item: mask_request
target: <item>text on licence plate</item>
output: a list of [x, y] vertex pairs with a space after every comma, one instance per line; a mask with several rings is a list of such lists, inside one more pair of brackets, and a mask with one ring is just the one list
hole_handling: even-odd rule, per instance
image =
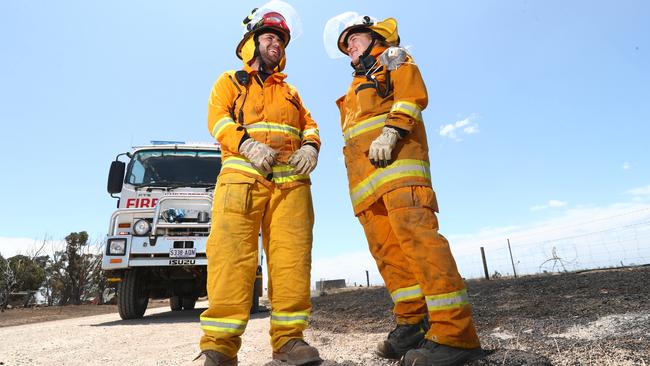
[[192, 258], [196, 257], [196, 248], [173, 248], [175, 249], [170, 249], [169, 253], [169, 257], [172, 258]]

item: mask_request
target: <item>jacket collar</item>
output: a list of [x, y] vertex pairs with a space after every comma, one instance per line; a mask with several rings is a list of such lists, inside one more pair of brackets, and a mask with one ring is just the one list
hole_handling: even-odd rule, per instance
[[[274, 73], [270, 75], [267, 79], [267, 80], [271, 79], [272, 80], [279, 83], [283, 81], [287, 76], [285, 73], [279, 72], [274, 72]], [[258, 72], [258, 71], [252, 68], [248, 63], [244, 63], [244, 71], [248, 72], [251, 76], [252, 77], [254, 77]]]

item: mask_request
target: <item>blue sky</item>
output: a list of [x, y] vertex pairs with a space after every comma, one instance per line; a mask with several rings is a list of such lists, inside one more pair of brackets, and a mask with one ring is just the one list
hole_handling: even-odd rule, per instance
[[[429, 139], [433, 180], [441, 208], [441, 232], [474, 248], [486, 232], [510, 235], [507, 228], [534, 228], [542, 224], [590, 221], [622, 206], [621, 213], [637, 210], [646, 215], [650, 204], [650, 4], [643, 1], [495, 1], [399, 2], [382, 0], [369, 2], [291, 2], [302, 17], [303, 34], [287, 48], [289, 82], [295, 85], [320, 127], [323, 146], [313, 183], [316, 218], [314, 253], [315, 270], [346, 256], [362, 262], [358, 267], [371, 266], [361, 228], [351, 212], [341, 151], [342, 141], [334, 100], [344, 93], [350, 81], [350, 69], [347, 59], [329, 60], [322, 45], [322, 27], [331, 16], [351, 10], [381, 18], [392, 16], [398, 20], [402, 43], [409, 46], [428, 87], [429, 105], [424, 114]], [[240, 22], [258, 2], [176, 1], [113, 1], [109, 2], [8, 0], [0, 3], [0, 120], [4, 148], [0, 158], [3, 175], [0, 184], [5, 209], [0, 210], [0, 252], [11, 253], [46, 235], [58, 241], [71, 231], [87, 230], [97, 240], [104, 235], [115, 201], [106, 194], [106, 179], [110, 160], [133, 145], [155, 140], [211, 141], [206, 125], [207, 98], [213, 82], [221, 72], [242, 67], [233, 51], [242, 33]], [[314, 276], [330, 276], [324, 269]]]

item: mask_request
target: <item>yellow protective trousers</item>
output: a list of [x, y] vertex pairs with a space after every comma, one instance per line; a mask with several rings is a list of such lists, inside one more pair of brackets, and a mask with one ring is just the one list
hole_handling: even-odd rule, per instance
[[200, 350], [214, 350], [232, 357], [236, 355], [241, 345], [241, 337], [248, 322], [258, 261], [258, 235], [261, 228], [268, 269], [268, 295], [271, 303], [270, 332], [272, 349], [276, 352], [290, 339], [303, 337], [311, 310], [310, 295], [310, 283], [312, 232], [314, 219], [310, 185], [301, 185], [286, 189], [279, 189], [272, 184], [264, 185], [253, 178], [237, 173], [227, 173], [219, 176], [213, 199], [211, 231], [207, 243], [208, 272], [207, 285], [209, 308], [201, 314], [201, 327], [204, 332], [200, 342]]
[[471, 309], [463, 281], [458, 271], [446, 238], [438, 233], [438, 223], [435, 211], [437, 204], [433, 190], [426, 186], [409, 186], [390, 191], [366, 210], [362, 211], [358, 217], [364, 228], [371, 252], [394, 302], [394, 311], [398, 324], [415, 324], [421, 321], [428, 312], [430, 328], [425, 337], [438, 343], [461, 348], [473, 348], [481, 346], [472, 320]]

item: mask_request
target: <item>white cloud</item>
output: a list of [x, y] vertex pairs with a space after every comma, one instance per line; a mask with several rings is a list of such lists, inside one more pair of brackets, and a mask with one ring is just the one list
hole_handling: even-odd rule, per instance
[[47, 244], [43, 245], [43, 239], [12, 237], [0, 237], [0, 253], [3, 257], [8, 258], [19, 254], [32, 256], [40, 249], [41, 250], [40, 254], [51, 254], [54, 250], [59, 250], [65, 247], [65, 241], [56, 241], [48, 239], [45, 239], [46, 243]]
[[627, 194], [635, 196], [650, 196], [650, 185], [646, 185], [648, 186], [638, 187], [630, 190], [626, 192]]
[[549, 200], [546, 204], [533, 206], [529, 209], [532, 211], [539, 211], [544, 210], [550, 208], [559, 208], [566, 207], [567, 203], [567, 202], [556, 200]]
[[631, 169], [632, 167], [630, 163], [628, 162], [624, 162], [622, 167], [623, 169], [623, 170], [627, 171]]
[[472, 134], [477, 133], [479, 132], [478, 125], [474, 125], [472, 126], [464, 127], [463, 132], [467, 134]]
[[547, 262], [546, 265], [564, 265], [569, 270], [615, 266], [623, 264], [642, 264], [650, 261], [650, 248], [646, 244], [650, 238], [650, 203], [625, 202], [612, 204], [607, 206], [584, 206], [560, 211], [552, 218], [523, 225], [483, 229], [473, 233], [447, 235], [453, 253], [461, 273], [465, 277], [481, 277], [483, 273], [481, 261], [480, 247], [485, 247], [489, 272], [512, 273], [512, 265], [506, 240], [510, 239], [515, 265], [519, 273], [537, 273], [545, 262], [557, 254], [564, 262]]
[[441, 136], [450, 138], [456, 141], [462, 141], [461, 136], [475, 134], [479, 132], [479, 125], [474, 121], [477, 117], [475, 113], [463, 119], [457, 121], [453, 123], [441, 126], [439, 132]]

